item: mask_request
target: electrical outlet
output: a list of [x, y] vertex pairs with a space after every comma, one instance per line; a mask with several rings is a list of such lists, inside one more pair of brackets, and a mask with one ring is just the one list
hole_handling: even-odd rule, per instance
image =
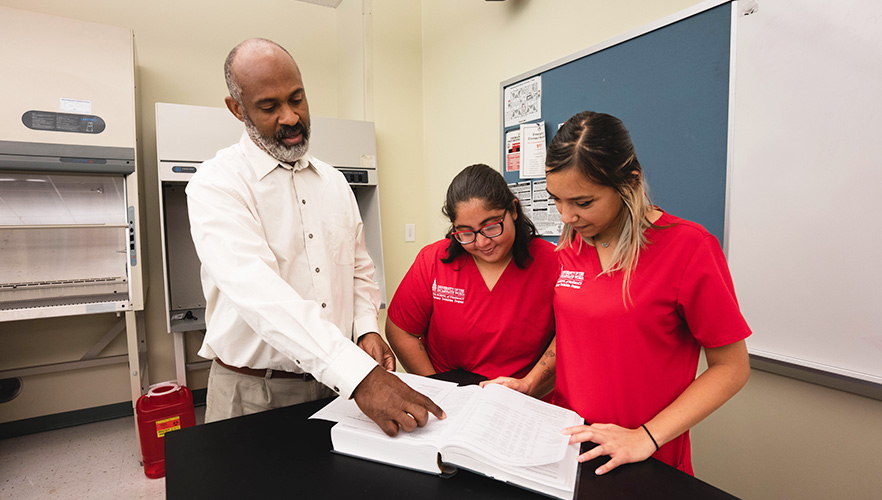
[[405, 224], [405, 242], [414, 242], [415, 240], [415, 224]]

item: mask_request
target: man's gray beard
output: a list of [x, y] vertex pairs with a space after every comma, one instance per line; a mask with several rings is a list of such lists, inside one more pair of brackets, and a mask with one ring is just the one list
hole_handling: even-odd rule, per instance
[[244, 121], [247, 133], [252, 140], [265, 152], [278, 161], [292, 165], [298, 161], [307, 152], [309, 141], [305, 138], [307, 134], [303, 134], [304, 138], [302, 142], [291, 147], [287, 147], [281, 144], [272, 137], [268, 137], [262, 134], [256, 127], [246, 114]]

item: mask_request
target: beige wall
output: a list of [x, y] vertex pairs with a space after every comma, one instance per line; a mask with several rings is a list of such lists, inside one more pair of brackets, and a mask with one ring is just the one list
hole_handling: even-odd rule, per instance
[[693, 429], [693, 454], [696, 476], [744, 499], [878, 499], [882, 490], [882, 475], [880, 471], [882, 438], [882, 402], [753, 369], [748, 385], [723, 407]]
[[[421, 9], [420, 2], [406, 2], [391, 0], [372, 0], [373, 40], [371, 51], [373, 55], [373, 119], [376, 125], [378, 146], [379, 176], [387, 298], [390, 299], [419, 249], [433, 237], [427, 232], [426, 217], [441, 207], [426, 201], [425, 185], [427, 174], [424, 159], [423, 63], [420, 21]], [[404, 226], [410, 222], [416, 225], [416, 242], [404, 242]], [[381, 329], [385, 318], [384, 311], [381, 315]]]
[[[272, 15], [255, 15], [252, 4], [231, 7], [203, 1], [133, 3], [110, 0], [64, 1], [20, 1], [0, 0], [0, 4], [134, 28], [141, 72], [140, 122], [150, 268], [147, 322], [151, 381], [174, 378], [171, 338], [164, 331], [159, 260], [156, 179], [149, 166], [155, 163], [153, 101], [219, 106], [224, 93], [219, 64], [231, 46], [249, 36], [266, 36], [290, 48], [303, 68], [313, 114], [376, 121], [387, 291], [389, 298], [420, 247], [441, 237], [447, 226], [439, 211], [449, 180], [466, 165], [477, 162], [499, 166], [499, 82], [697, 3], [693, 0], [508, 0], [500, 3], [477, 0], [363, 0], [369, 8], [369, 29], [359, 31], [357, 0], [345, 0], [339, 12], [290, 0], [261, 2]], [[882, 442], [882, 402], [755, 370], [745, 390], [695, 429], [693, 435], [696, 474], [701, 478], [742, 498], [873, 498], [882, 488], [882, 478], [877, 469]], [[0, 408], [0, 422], [122, 401], [129, 397], [125, 370], [105, 368], [55, 376], [29, 377], [21, 398]], [[76, 338], [99, 336], [116, 322], [114, 317], [0, 324], [0, 367], [20, 359], [45, 363], [89, 345]], [[417, 225], [417, 242], [403, 242], [404, 223]], [[196, 376], [189, 385], [204, 388], [204, 379]], [[352, 85], [353, 79], [364, 77], [367, 86]], [[119, 342], [108, 351], [125, 352]], [[358, 58], [358, 51], [366, 48], [366, 57]]]

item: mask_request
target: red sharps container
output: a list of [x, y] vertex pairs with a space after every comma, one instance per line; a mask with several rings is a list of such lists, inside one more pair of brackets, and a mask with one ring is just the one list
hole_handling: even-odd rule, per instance
[[195, 425], [195, 416], [191, 390], [172, 381], [152, 385], [147, 392], [139, 398], [136, 404], [136, 410], [138, 429], [145, 474], [148, 478], [160, 478], [165, 476], [165, 458], [164, 437], [166, 433]]

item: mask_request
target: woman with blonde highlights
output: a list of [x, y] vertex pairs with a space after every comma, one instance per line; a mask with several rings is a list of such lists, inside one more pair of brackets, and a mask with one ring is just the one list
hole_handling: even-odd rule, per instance
[[[580, 456], [582, 462], [604, 455], [612, 458], [595, 472], [602, 475], [620, 465], [655, 457], [690, 474], [692, 469], [688, 430], [722, 405], [745, 385], [750, 369], [744, 340], [751, 332], [739, 310], [726, 260], [716, 238], [701, 226], [666, 213], [648, 200], [643, 172], [627, 130], [618, 118], [589, 110], [571, 117], [550, 142], [546, 159], [547, 190], [561, 214], [565, 229], [558, 248], [562, 268], [555, 288], [554, 307], [556, 330], [556, 379], [554, 403], [576, 410], [590, 424], [566, 429], [571, 442], [593, 442], [599, 445]], [[700, 349], [704, 348], [708, 369], [696, 378]], [[516, 388], [518, 380], [498, 380]]]

